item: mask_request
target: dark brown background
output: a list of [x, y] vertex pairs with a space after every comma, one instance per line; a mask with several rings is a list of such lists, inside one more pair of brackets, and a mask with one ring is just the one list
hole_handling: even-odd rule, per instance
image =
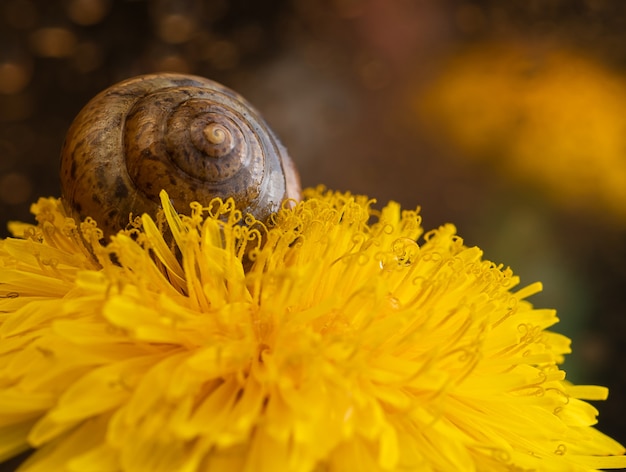
[[[436, 81], [447, 59], [487, 44], [519, 44], [531, 51], [564, 49], [594, 60], [622, 81], [626, 70], [626, 2], [615, 0], [516, 0], [502, 1], [404, 0], [177, 0], [1, 0], [0, 5], [0, 236], [7, 236], [6, 223], [12, 219], [29, 220], [28, 206], [40, 196], [59, 196], [58, 155], [66, 128], [82, 106], [96, 93], [119, 80], [142, 73], [168, 70], [193, 73], [215, 79], [237, 90], [259, 108], [290, 151], [306, 186], [323, 183], [330, 188], [368, 194], [382, 202], [393, 199], [409, 207], [421, 206], [426, 229], [451, 220], [469, 245], [480, 245], [488, 259], [510, 264], [526, 284], [542, 279], [545, 291], [532, 299], [539, 306], [556, 307], [563, 322], [557, 328], [574, 339], [574, 353], [567, 362], [568, 376], [578, 383], [601, 383], [611, 388], [610, 400], [600, 403], [600, 429], [626, 443], [625, 413], [626, 387], [626, 237], [626, 223], [591, 204], [583, 208], [563, 206], [549, 198], [540, 185], [504, 174], [489, 160], [466, 159], [462, 149], [415, 112], [415, 104]], [[456, 119], [475, 120], [459, 108]], [[626, 144], [620, 165], [626, 166]]]

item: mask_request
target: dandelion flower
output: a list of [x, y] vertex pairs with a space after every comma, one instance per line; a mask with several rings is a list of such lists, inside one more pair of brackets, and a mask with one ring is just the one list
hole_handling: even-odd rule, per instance
[[242, 214], [231, 200], [214, 200], [206, 208], [194, 202], [190, 216], [179, 216], [164, 191], [161, 195], [163, 211], [155, 220], [144, 215], [135, 227], [119, 232], [104, 246], [94, 221], [76, 222], [66, 216], [58, 199], [41, 199], [32, 207], [39, 224], [13, 223], [13, 237], [0, 242], [0, 460], [34, 447], [20, 471], [296, 471], [489, 471], [512, 470], [580, 471], [625, 467], [624, 447], [594, 428], [597, 412], [586, 400], [602, 400], [608, 395], [604, 387], [571, 385], [559, 365], [570, 348], [568, 339], [547, 329], [558, 321], [554, 310], [536, 309], [525, 299], [542, 288], [538, 283], [517, 290], [519, 280], [509, 269], [485, 260], [477, 247], [466, 247], [451, 224], [423, 234], [418, 211], [404, 211], [394, 202], [377, 211], [369, 198], [319, 189], [306, 190], [303, 202], [279, 210], [266, 225]]
[[623, 155], [626, 122], [623, 111], [626, 106], [626, 83], [621, 76], [593, 60], [575, 52], [525, 47], [519, 44], [498, 43], [482, 45], [450, 58], [431, 84], [416, 97], [416, 107], [421, 121], [436, 135], [448, 142], [465, 158], [488, 162], [498, 172], [509, 180], [534, 185], [561, 208], [601, 215], [611, 223], [623, 225], [626, 220], [626, 167]]

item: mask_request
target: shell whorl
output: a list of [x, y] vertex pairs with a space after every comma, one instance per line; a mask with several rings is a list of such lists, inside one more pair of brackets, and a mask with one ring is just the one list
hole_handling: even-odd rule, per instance
[[233, 197], [242, 211], [262, 220], [278, 209], [286, 198], [299, 199], [300, 191], [297, 173], [285, 149], [255, 109], [236, 92], [203, 77], [175, 74], [152, 74], [136, 77], [119, 83], [98, 94], [83, 108], [70, 127], [61, 154], [61, 181], [63, 202], [71, 215], [80, 219], [91, 216], [108, 236], [127, 226], [131, 212], [135, 217], [143, 213], [154, 215], [159, 207], [159, 192], [164, 188], [178, 211], [185, 212], [193, 200], [207, 205], [215, 197]]

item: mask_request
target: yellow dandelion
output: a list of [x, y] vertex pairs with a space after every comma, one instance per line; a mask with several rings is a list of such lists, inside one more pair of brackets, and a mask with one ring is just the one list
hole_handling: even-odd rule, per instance
[[626, 121], [623, 111], [626, 106], [626, 82], [624, 78], [593, 60], [575, 52], [525, 47], [518, 44], [482, 44], [450, 58], [432, 83], [416, 97], [416, 108], [422, 121], [436, 135], [448, 142], [466, 158], [488, 162], [499, 172], [511, 180], [536, 186], [553, 202], [565, 208], [600, 215], [616, 225], [626, 223], [626, 167], [624, 157]]
[[542, 289], [538, 283], [516, 290], [519, 280], [509, 269], [482, 259], [479, 248], [466, 247], [451, 224], [424, 234], [417, 211], [403, 211], [395, 202], [375, 211], [369, 198], [317, 189], [306, 191], [304, 201], [275, 213], [266, 225], [242, 214], [231, 200], [215, 200], [207, 207], [192, 203], [191, 216], [179, 216], [162, 191], [163, 212], [154, 220], [144, 215], [137, 227], [119, 232], [104, 246], [93, 220], [79, 224], [65, 215], [59, 199], [41, 199], [33, 208], [38, 225], [12, 224], [15, 237], [0, 241], [0, 460], [34, 447], [20, 471], [182, 471], [492, 471], [515, 470], [576, 471], [626, 467], [623, 447], [594, 428], [597, 411], [583, 400], [603, 400], [608, 393], [604, 387], [571, 385], [558, 365], [569, 350], [569, 339], [546, 329], [558, 322], [554, 310], [535, 309], [525, 298]]

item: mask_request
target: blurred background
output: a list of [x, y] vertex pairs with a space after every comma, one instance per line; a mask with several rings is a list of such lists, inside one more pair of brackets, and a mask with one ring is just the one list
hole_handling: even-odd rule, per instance
[[40, 196], [59, 196], [58, 157], [66, 129], [81, 107], [101, 90], [124, 78], [147, 72], [170, 71], [194, 73], [220, 81], [248, 98], [262, 113], [285, 144], [298, 167], [305, 187], [322, 183], [331, 188], [367, 194], [382, 203], [392, 199], [412, 208], [421, 206], [426, 230], [453, 221], [468, 245], [480, 245], [488, 259], [510, 265], [526, 285], [541, 279], [545, 291], [531, 299], [537, 306], [557, 308], [562, 321], [556, 328], [573, 339], [574, 354], [567, 359], [568, 378], [578, 383], [599, 383], [611, 387], [610, 400], [598, 403], [601, 430], [626, 443], [626, 168], [626, 1], [611, 0], [211, 0], [1, 0], [0, 5], [0, 237], [7, 237], [6, 222], [17, 219], [30, 221], [29, 206]]

